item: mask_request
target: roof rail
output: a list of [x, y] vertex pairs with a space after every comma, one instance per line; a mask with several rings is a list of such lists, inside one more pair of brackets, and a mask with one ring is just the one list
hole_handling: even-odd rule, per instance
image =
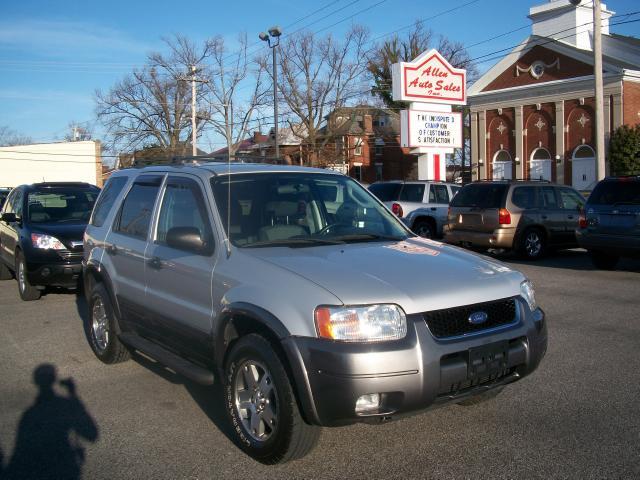
[[83, 187], [94, 186], [86, 182], [72, 182], [74, 181], [68, 182], [55, 181], [51, 182], [40, 182], [31, 184], [34, 186], [47, 188], [48, 187], [52, 188], [59, 187]]
[[549, 180], [543, 179], [506, 179], [502, 178], [504, 179], [481, 179], [473, 181], [472, 183], [503, 182], [521, 182], [542, 183], [553, 183]]

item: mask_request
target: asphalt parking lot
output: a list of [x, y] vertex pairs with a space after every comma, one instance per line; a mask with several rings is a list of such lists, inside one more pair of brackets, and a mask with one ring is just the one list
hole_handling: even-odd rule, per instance
[[[219, 387], [196, 386], [141, 357], [117, 366], [106, 366], [97, 361], [86, 343], [82, 326], [83, 301], [71, 293], [52, 293], [33, 303], [20, 301], [15, 281], [0, 282], [0, 457], [5, 467], [11, 459], [47, 465], [52, 478], [143, 478], [166, 479], [191, 478], [580, 478], [639, 478], [640, 466], [640, 261], [621, 261], [618, 271], [595, 271], [584, 253], [570, 250], [536, 263], [519, 262], [505, 256], [504, 260], [529, 275], [536, 285], [538, 301], [548, 314], [549, 351], [537, 373], [511, 386], [493, 401], [472, 407], [448, 406], [429, 413], [376, 426], [362, 425], [324, 430], [319, 445], [307, 458], [281, 466], [269, 467], [258, 464], [239, 451], [227, 437]], [[72, 379], [77, 391], [73, 398], [68, 382], [58, 383], [50, 394], [59, 398], [56, 413], [33, 407], [38, 391], [32, 377], [37, 367], [47, 363], [56, 366], [58, 380]]]

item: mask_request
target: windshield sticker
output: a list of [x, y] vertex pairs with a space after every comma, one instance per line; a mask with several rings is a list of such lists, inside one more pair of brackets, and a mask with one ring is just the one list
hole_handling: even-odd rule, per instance
[[403, 241], [389, 245], [384, 245], [384, 248], [392, 249], [403, 253], [412, 254], [424, 254], [432, 256], [437, 256], [441, 253], [438, 251], [424, 246], [411, 244], [407, 242]]

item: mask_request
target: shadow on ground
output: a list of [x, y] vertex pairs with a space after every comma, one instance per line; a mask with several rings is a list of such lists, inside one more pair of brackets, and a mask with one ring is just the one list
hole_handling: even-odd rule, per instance
[[[551, 251], [544, 258], [537, 260], [525, 260], [510, 252], [489, 252], [490, 256], [499, 260], [514, 264], [538, 266], [543, 267], [575, 270], [582, 271], [600, 271], [593, 264], [589, 255], [585, 250], [579, 249]], [[621, 258], [617, 265], [615, 270], [633, 272], [640, 272], [640, 260], [624, 258]]]
[[[35, 368], [33, 372], [33, 381], [38, 390], [35, 401], [22, 415], [15, 438], [15, 447], [6, 469], [2, 471], [2, 455], [0, 451], [0, 475], [4, 480], [25, 479], [41, 479], [72, 480], [81, 478], [82, 468], [85, 461], [85, 450], [82, 443], [97, 441], [99, 433], [97, 424], [78, 397], [74, 380], [70, 378], [58, 380], [55, 365], [44, 363]], [[59, 393], [60, 389], [66, 392], [63, 396]]]

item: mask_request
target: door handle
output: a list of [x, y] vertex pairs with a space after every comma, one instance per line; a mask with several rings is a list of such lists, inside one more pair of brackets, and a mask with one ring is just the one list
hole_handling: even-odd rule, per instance
[[541, 217], [544, 221], [545, 220], [548, 218], [546, 215], [542, 215]]
[[112, 244], [111, 245], [107, 245], [105, 248], [106, 252], [111, 255], [116, 255], [118, 250], [116, 246]]
[[574, 216], [572, 215], [568, 215], [568, 217], [566, 217], [570, 220], [573, 220], [574, 218]]
[[160, 258], [156, 256], [151, 258], [147, 261], [148, 266], [151, 268], [158, 270], [162, 268], [162, 262]]
[[431, 207], [430, 209], [431, 211], [435, 211], [438, 209], [435, 207]]

